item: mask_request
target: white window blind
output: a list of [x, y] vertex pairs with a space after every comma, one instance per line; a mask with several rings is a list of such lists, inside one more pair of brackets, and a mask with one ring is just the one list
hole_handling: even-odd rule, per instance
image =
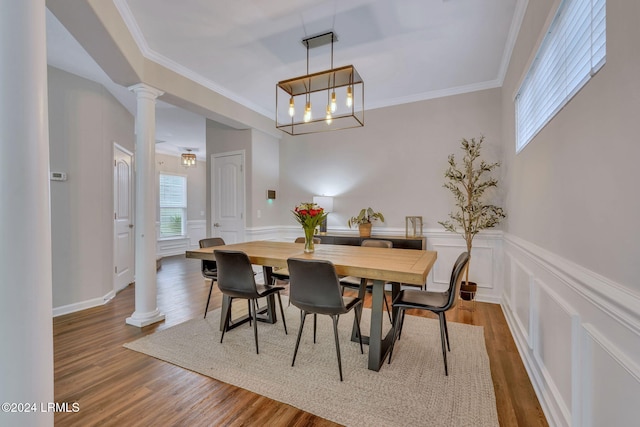
[[161, 237], [183, 236], [186, 218], [187, 198], [187, 182], [186, 177], [177, 175], [160, 174], [159, 179], [159, 186], [160, 192], [159, 196], [160, 216], [160, 231]]
[[557, 12], [516, 97], [516, 151], [519, 152], [558, 112], [604, 64], [606, 59], [606, 0], [563, 0]]

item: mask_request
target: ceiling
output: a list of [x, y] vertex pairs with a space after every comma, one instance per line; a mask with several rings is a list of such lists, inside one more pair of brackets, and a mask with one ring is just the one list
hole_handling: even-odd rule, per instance
[[[332, 30], [339, 37], [334, 46], [334, 67], [353, 64], [365, 82], [365, 110], [501, 86], [513, 45], [527, 0], [245, 0], [227, 1], [195, 0], [113, 0], [144, 56], [270, 118], [275, 114], [275, 86], [278, 81], [306, 74], [306, 49], [301, 42], [302, 38]], [[50, 12], [47, 17], [48, 64], [104, 84], [130, 111], [135, 112], [135, 97], [123, 87], [114, 84]], [[158, 150], [175, 154], [185, 147], [198, 149], [201, 160], [204, 153], [205, 118], [159, 101], [157, 115], [157, 130]], [[309, 71], [314, 72], [330, 68], [329, 45], [310, 50]]]

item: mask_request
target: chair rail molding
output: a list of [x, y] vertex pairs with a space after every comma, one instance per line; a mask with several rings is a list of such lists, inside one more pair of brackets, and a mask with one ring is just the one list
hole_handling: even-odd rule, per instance
[[589, 425], [633, 425], [640, 416], [640, 406], [628, 404], [628, 396], [640, 396], [640, 295], [598, 274], [509, 233], [504, 234], [503, 274], [504, 290], [501, 303], [506, 319], [540, 402], [550, 424], [560, 426]]

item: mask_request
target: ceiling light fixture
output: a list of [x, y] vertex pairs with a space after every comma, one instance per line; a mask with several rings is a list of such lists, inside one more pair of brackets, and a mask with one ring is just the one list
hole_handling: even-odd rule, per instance
[[191, 154], [192, 149], [186, 149], [187, 153], [182, 153], [181, 156], [181, 162], [182, 166], [187, 167], [196, 167], [197, 165], [196, 160], [196, 155], [192, 153]]
[[[333, 32], [328, 32], [303, 39], [302, 44], [307, 48], [307, 75], [278, 82], [276, 89], [276, 127], [292, 135], [298, 135], [351, 128], [364, 126], [364, 82], [352, 64], [333, 69], [333, 43], [339, 40]], [[309, 75], [309, 49], [331, 44], [331, 69]], [[336, 89], [347, 87], [343, 91], [338, 90], [338, 94], [342, 93], [344, 97], [341, 105], [337, 101]], [[326, 114], [321, 115], [322, 109], [313, 114], [313, 105], [324, 106]], [[304, 110], [297, 112], [294, 106], [298, 100], [298, 105], [305, 105]]]

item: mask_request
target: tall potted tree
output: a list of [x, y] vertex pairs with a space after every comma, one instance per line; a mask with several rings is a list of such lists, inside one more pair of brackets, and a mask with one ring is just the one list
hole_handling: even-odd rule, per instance
[[[448, 231], [459, 234], [464, 238], [469, 255], [471, 255], [473, 239], [481, 230], [494, 227], [506, 216], [502, 207], [486, 203], [487, 195], [485, 190], [497, 186], [498, 181], [489, 175], [494, 169], [500, 166], [499, 162], [493, 163], [488, 163], [480, 159], [481, 147], [484, 140], [484, 135], [477, 139], [461, 139], [461, 147], [464, 152], [462, 163], [458, 165], [453, 154], [448, 157], [449, 166], [445, 173], [446, 182], [443, 186], [451, 191], [455, 199], [457, 209], [449, 214], [449, 220], [438, 222]], [[469, 280], [469, 268], [467, 268], [464, 286], [461, 295], [463, 299], [473, 299], [477, 290], [477, 285]]]

